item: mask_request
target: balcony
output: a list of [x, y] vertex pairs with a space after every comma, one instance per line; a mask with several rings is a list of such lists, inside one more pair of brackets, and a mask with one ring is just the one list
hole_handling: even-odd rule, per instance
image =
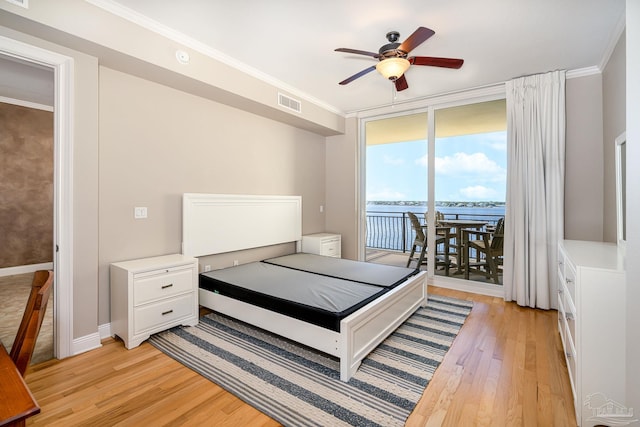
[[[366, 216], [366, 261], [387, 264], [402, 266], [406, 265], [411, 247], [415, 237], [415, 233], [411, 227], [411, 223], [406, 212], [395, 212], [368, 210]], [[491, 229], [504, 215], [502, 210], [496, 213], [466, 212], [450, 212], [444, 213], [444, 220], [469, 220], [486, 222], [486, 229]], [[458, 269], [458, 262], [460, 262], [456, 256], [451, 256], [452, 265], [449, 276], [456, 278], [463, 279], [462, 268]], [[474, 274], [469, 277], [469, 280], [493, 283], [482, 275]], [[424, 212], [413, 211], [424, 223]], [[444, 269], [436, 269], [436, 275], [445, 275]], [[470, 255], [472, 259], [478, 255], [472, 250]], [[424, 264], [421, 269], [427, 269]]]

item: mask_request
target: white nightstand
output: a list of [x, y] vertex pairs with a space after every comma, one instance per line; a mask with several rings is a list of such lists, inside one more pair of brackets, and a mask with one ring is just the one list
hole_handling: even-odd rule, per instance
[[110, 267], [111, 309], [111, 335], [120, 337], [128, 349], [138, 346], [152, 334], [181, 324], [190, 326], [198, 324], [198, 263], [197, 259], [178, 254], [113, 263]]
[[332, 233], [319, 233], [302, 236], [302, 252], [315, 254], [332, 257], [341, 258], [341, 235]]

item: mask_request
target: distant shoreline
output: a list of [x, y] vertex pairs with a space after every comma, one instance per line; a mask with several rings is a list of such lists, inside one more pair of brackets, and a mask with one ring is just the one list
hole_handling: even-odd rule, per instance
[[[498, 207], [505, 208], [505, 202], [493, 201], [482, 201], [478, 202], [466, 201], [436, 201], [434, 206], [441, 207], [472, 207], [485, 208]], [[367, 205], [394, 206], [427, 206], [427, 201], [367, 201]]]

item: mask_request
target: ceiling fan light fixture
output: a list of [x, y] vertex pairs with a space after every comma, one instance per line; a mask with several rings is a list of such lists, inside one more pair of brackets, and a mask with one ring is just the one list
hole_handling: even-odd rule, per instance
[[411, 65], [407, 59], [398, 57], [394, 57], [385, 59], [379, 62], [376, 66], [377, 71], [387, 79], [394, 81], [402, 76]]

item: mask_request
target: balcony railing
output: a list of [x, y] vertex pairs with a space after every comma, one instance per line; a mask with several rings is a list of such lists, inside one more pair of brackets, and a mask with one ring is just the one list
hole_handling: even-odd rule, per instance
[[[396, 213], [377, 211], [367, 211], [366, 216], [366, 246], [370, 248], [399, 251], [405, 252], [409, 251], [415, 238], [415, 234], [411, 226], [411, 223], [406, 212]], [[445, 213], [445, 219], [464, 219], [485, 221], [489, 225], [495, 225], [502, 215], [480, 214], [472, 214], [466, 213]], [[420, 218], [424, 217], [422, 212], [413, 212]]]

